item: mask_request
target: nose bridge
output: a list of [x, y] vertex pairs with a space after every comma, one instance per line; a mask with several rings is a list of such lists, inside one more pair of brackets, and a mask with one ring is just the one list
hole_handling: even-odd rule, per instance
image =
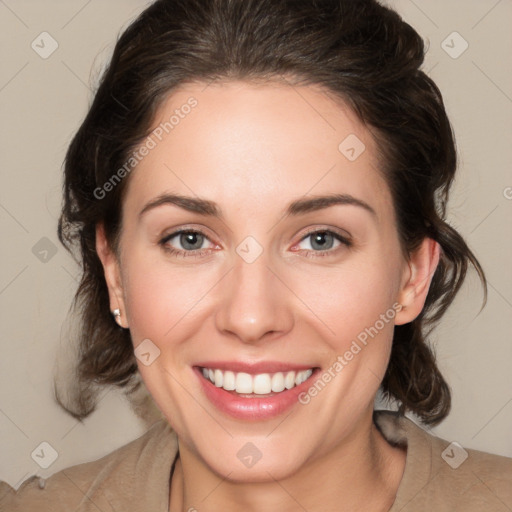
[[292, 313], [290, 309], [284, 286], [269, 268], [271, 264], [267, 252], [263, 251], [256, 246], [253, 241], [247, 239], [238, 246], [233, 259], [233, 268], [225, 284], [216, 317], [217, 328], [222, 332], [234, 334], [242, 341], [246, 343], [256, 342], [268, 333], [285, 332], [291, 328], [292, 322]]

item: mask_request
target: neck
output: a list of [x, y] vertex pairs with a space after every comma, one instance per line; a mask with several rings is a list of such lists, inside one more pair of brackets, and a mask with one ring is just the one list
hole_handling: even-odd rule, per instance
[[304, 463], [300, 469], [284, 479], [278, 480], [271, 478], [264, 482], [234, 482], [229, 480], [229, 475], [222, 477], [214, 473], [187, 448], [180, 445], [180, 453], [176, 462], [170, 489], [170, 512], [183, 512], [206, 509], [210, 512], [228, 512], [242, 510], [249, 512], [261, 512], [269, 510], [279, 510], [283, 512], [294, 512], [300, 508], [311, 512], [330, 510], [341, 512], [364, 510], [368, 512], [387, 512], [391, 508], [404, 471], [406, 450], [391, 446], [373, 424], [372, 415], [373, 410], [369, 410], [348, 436], [333, 449]]

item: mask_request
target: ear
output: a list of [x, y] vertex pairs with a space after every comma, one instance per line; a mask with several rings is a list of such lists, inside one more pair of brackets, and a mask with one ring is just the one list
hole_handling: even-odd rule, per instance
[[115, 320], [121, 327], [126, 328], [128, 327], [121, 276], [118, 259], [116, 255], [112, 250], [108, 242], [106, 237], [103, 223], [98, 223], [96, 227], [96, 250], [99, 258], [103, 266], [105, 279], [108, 287], [110, 306], [110, 311], [119, 310], [120, 316], [115, 317]]
[[402, 285], [398, 297], [398, 302], [402, 305], [402, 309], [396, 313], [395, 324], [400, 325], [408, 323], [414, 320], [421, 312], [424, 306], [431, 282], [440, 258], [440, 247], [439, 243], [430, 238], [426, 237], [418, 248], [411, 254], [403, 273]]

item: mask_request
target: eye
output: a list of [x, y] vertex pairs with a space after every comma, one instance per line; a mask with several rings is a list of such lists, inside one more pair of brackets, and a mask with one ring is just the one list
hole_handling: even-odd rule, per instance
[[[202, 247], [205, 241], [210, 239], [205, 234], [197, 230], [187, 229], [183, 229], [165, 236], [158, 242], [166, 252], [175, 256], [182, 257], [199, 257], [207, 255], [210, 251], [210, 249], [203, 249]], [[181, 246], [182, 248], [175, 246], [177, 245]]]
[[[168, 253], [177, 257], [202, 257], [210, 254], [212, 248], [203, 249], [203, 244], [210, 239], [205, 234], [200, 231], [191, 229], [182, 229], [167, 235], [159, 241], [159, 245]], [[352, 247], [352, 241], [348, 238], [330, 230], [321, 229], [317, 229], [306, 234], [297, 247], [305, 252], [306, 257], [321, 257], [336, 254], [343, 247]], [[309, 248], [299, 248], [304, 242], [308, 242]], [[177, 244], [182, 247], [176, 247]]]
[[306, 235], [296, 247], [300, 247], [300, 245], [305, 243], [310, 246], [302, 249], [306, 251], [306, 257], [322, 257], [337, 254], [341, 247], [352, 247], [352, 240], [333, 231], [323, 229], [308, 232]]

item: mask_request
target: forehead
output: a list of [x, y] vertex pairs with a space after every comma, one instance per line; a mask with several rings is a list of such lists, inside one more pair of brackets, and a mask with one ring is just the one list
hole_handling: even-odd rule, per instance
[[371, 203], [376, 210], [389, 207], [390, 197], [378, 167], [378, 149], [370, 133], [346, 104], [316, 86], [294, 86], [284, 83], [257, 84], [241, 81], [214, 84], [192, 83], [184, 85], [170, 94], [157, 111], [150, 136], [152, 149], [141, 159], [130, 177], [129, 192], [126, 199], [134, 208], [164, 192], [208, 197], [239, 212], [243, 209], [277, 208], [300, 196], [338, 192], [353, 195]]

